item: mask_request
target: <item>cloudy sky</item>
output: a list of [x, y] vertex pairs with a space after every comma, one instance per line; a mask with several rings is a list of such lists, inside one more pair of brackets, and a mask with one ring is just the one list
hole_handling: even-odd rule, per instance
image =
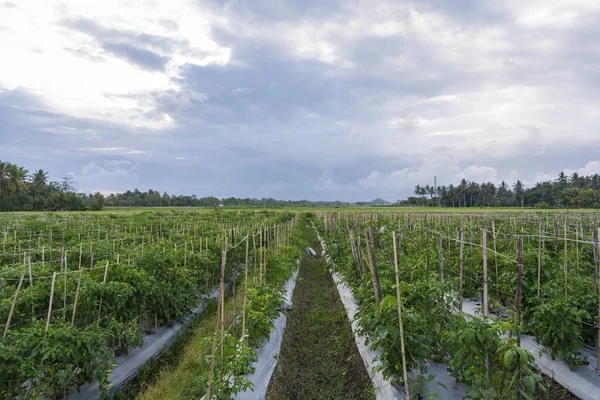
[[71, 0], [66, 1], [0, 0], [0, 160], [49, 171], [53, 179], [72, 172], [81, 191], [117, 192], [135, 188], [185, 194], [293, 199], [392, 200], [409, 196], [416, 184], [451, 184], [463, 178], [478, 181], [524, 180], [527, 185], [554, 177], [560, 171], [600, 174], [600, 0], [423, 0], [341, 1], [293, 0], [233, 1]]

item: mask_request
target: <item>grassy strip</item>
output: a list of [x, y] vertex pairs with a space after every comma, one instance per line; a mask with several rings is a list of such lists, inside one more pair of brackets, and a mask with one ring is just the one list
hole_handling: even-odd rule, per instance
[[[191, 325], [182, 332], [175, 341], [162, 355], [159, 359], [151, 360], [142, 367], [138, 376], [126, 385], [124, 389], [115, 396], [119, 399], [129, 399], [134, 398], [147, 400], [191, 398], [185, 392], [189, 382], [193, 377], [192, 372], [194, 362], [202, 350], [199, 339], [203, 337], [212, 336], [214, 328], [216, 307], [216, 300], [212, 299], [204, 312], [193, 321]], [[233, 319], [233, 302], [230, 297], [225, 304], [225, 323], [230, 324]], [[243, 293], [238, 293], [238, 305], [243, 297]]]
[[[304, 257], [300, 267], [300, 273], [293, 299], [294, 306], [287, 314], [288, 318], [280, 355], [280, 361], [270, 384], [267, 394], [267, 399], [374, 399], [371, 382], [357, 349], [348, 319], [331, 276], [327, 272], [325, 260]], [[316, 249], [320, 249], [316, 233], [312, 228], [306, 228], [304, 233], [306, 244]]]

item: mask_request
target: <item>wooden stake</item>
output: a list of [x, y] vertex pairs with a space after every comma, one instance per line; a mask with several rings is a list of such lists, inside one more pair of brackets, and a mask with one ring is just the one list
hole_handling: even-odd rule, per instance
[[19, 293], [23, 282], [24, 276], [24, 274], [21, 274], [19, 282], [16, 290], [10, 310], [6, 324], [3, 336], [3, 338], [5, 338], [9, 329], [11, 322], [14, 310], [18, 296]]
[[257, 252], [256, 241], [255, 239], [256, 235], [254, 234], [252, 235], [253, 245], [253, 256], [254, 272], [253, 283], [256, 288], [257, 282]]
[[464, 248], [464, 232], [461, 227], [460, 234], [459, 259], [459, 294], [458, 292], [459, 298], [459, 311], [462, 312], [463, 296], [463, 272], [464, 260], [463, 256]]
[[81, 284], [83, 270], [82, 261], [82, 244], [80, 241], [79, 267], [79, 273], [77, 286], [75, 296], [73, 310], [71, 322], [71, 327], [74, 327], [74, 324], [77, 306], [79, 293]]
[[249, 258], [249, 233], [246, 238], [246, 242], [245, 265], [245, 277], [244, 292], [242, 318], [242, 332], [241, 341], [243, 342], [245, 337], [246, 321], [247, 294], [248, 280]]
[[[395, 231], [392, 231], [395, 274], [396, 283], [397, 305], [399, 321], [401, 351], [403, 374], [404, 385], [406, 400], [410, 400], [409, 384], [408, 379], [405, 350], [404, 336], [403, 329], [402, 309], [401, 300], [401, 291], [399, 277], [398, 262], [398, 258], [396, 244], [396, 240]], [[402, 239], [401, 230], [399, 236], [399, 245], [401, 246]]]
[[223, 301], [223, 282], [225, 271], [225, 256], [226, 258], [225, 246], [223, 246], [222, 255], [221, 274], [221, 278], [219, 296], [217, 305], [215, 326], [213, 336], [213, 341], [211, 351], [211, 364], [210, 362], [208, 381], [206, 394], [204, 398], [207, 400], [211, 400], [211, 391], [213, 375], [216, 349], [220, 317], [221, 304]]
[[[103, 301], [103, 297], [101, 296], [99, 304], [98, 317], [97, 322], [98, 326], [100, 322], [102, 303]], [[107, 273], [109, 264], [108, 260], [107, 260], [104, 272], [103, 283], [103, 287], [106, 282], [107, 277]]]
[[500, 289], [499, 278], [498, 260], [497, 249], [497, 234], [500, 230], [500, 227], [496, 233], [495, 226], [495, 222], [496, 221], [492, 220], [493, 242], [494, 259], [495, 267], [495, 277], [496, 293], [496, 297], [497, 301], [501, 301]]
[[483, 302], [482, 300], [484, 318], [488, 316], [488, 279], [487, 256], [487, 232], [484, 228], [482, 231], [482, 249], [483, 271]]
[[374, 264], [373, 259], [371, 255], [371, 251], [372, 247], [370, 243], [366, 228], [365, 227], [363, 232], [365, 237], [367, 254], [367, 258], [363, 256], [370, 270], [373, 289], [376, 302], [379, 303], [381, 300], [381, 292], [379, 287], [378, 289], [378, 281]]
[[262, 284], [262, 275], [263, 255], [263, 232], [261, 228], [260, 232], [259, 243], [259, 255], [260, 259], [259, 270], [259, 284]]
[[[487, 231], [484, 229], [482, 229], [482, 249], [483, 271], [483, 298], [482, 302], [484, 319], [488, 318], [488, 283], [487, 248]], [[486, 374], [486, 378], [489, 379], [490, 367], [490, 362], [489, 355], [486, 351], [485, 358]]]
[[[30, 256], [29, 258], [28, 256], [28, 266], [29, 278], [30, 286], [33, 287], [32, 269]], [[33, 301], [31, 304], [32, 314], [32, 316], [35, 316], [35, 307]]]
[[221, 302], [221, 333], [222, 331], [221, 338], [221, 359], [223, 358], [224, 352], [224, 339], [225, 335], [224, 324], [224, 307], [225, 303], [224, 298], [224, 281], [225, 277], [224, 273], [225, 269], [227, 253], [227, 244], [228, 240], [227, 235], [224, 235], [224, 240], [222, 260], [223, 265], [222, 266], [222, 271], [220, 287], [220, 295], [223, 299]]
[[438, 245], [439, 267], [440, 279], [443, 283], [444, 279], [444, 267], [443, 246], [443, 239], [441, 231], [439, 234], [439, 247]]
[[[597, 349], [597, 365], [596, 372], [600, 375], [600, 282], [596, 282], [596, 286], [598, 290], [598, 327], [597, 346], [596, 351]], [[597, 231], [596, 252], [600, 258], [600, 227]], [[597, 265], [596, 268], [597, 272], [596, 275], [596, 279], [600, 281], [600, 265]]]
[[564, 242], [563, 263], [563, 275], [564, 293], [566, 299], [568, 291], [567, 284], [567, 279], [568, 281], [567, 272], [567, 221], [565, 217], [564, 222]]
[[542, 240], [542, 222], [540, 218], [539, 224], [539, 228], [538, 234], [539, 232], [538, 243], [538, 261], [537, 280], [537, 296], [540, 297], [541, 283], [541, 262]]
[[[520, 347], [521, 345], [521, 332], [520, 328], [521, 320], [521, 287], [523, 267], [523, 245], [522, 238], [519, 237], [517, 246], [518, 248], [518, 266], [517, 289], [516, 299], [517, 307], [517, 340], [517, 346]], [[518, 384], [516, 388], [517, 394], [517, 400], [521, 399], [520, 398], [520, 389]], [[520, 382], [521, 378], [521, 370], [519, 369], [518, 373], [517, 382]]]
[[53, 274], [51, 286], [51, 291], [50, 295], [48, 312], [47, 317], [45, 329], [45, 337], [47, 333], [49, 328], [51, 317], [54, 291], [56, 276], [56, 272], [53, 273]]

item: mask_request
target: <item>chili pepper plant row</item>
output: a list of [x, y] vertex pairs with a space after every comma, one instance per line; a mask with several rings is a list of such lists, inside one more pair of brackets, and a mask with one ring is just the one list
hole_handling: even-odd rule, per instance
[[[521, 213], [427, 214], [405, 213], [394, 214], [378, 213], [321, 213], [314, 224], [325, 240], [332, 266], [352, 288], [359, 307], [357, 316], [361, 331], [373, 348], [381, 348], [382, 373], [397, 384], [405, 385], [404, 371], [415, 376], [407, 385], [415, 394], [434, 377], [425, 375], [427, 362], [445, 362], [457, 382], [467, 384], [467, 397], [475, 399], [491, 398], [502, 399], [520, 396], [531, 398], [544, 390], [532, 355], [519, 346], [520, 333], [531, 335], [550, 350], [552, 358], [565, 360], [573, 369], [590, 362], [579, 352], [585, 345], [600, 352], [599, 331], [598, 239], [599, 235], [598, 213]], [[484, 319], [461, 313], [463, 299], [479, 298]], [[396, 284], [394, 256], [394, 238], [398, 271], [399, 293]], [[400, 317], [403, 325], [403, 338], [400, 337]]]
[[[97, 381], [105, 392], [115, 357], [143, 344], [143, 334], [155, 332], [159, 326], [168, 325], [189, 314], [199, 303], [202, 295], [210, 292], [220, 281], [224, 242], [229, 243], [225, 251], [229, 254], [223, 275], [228, 284], [235, 286], [235, 277], [244, 271], [244, 266], [254, 267], [250, 275], [247, 337], [253, 345], [268, 333], [273, 306], [261, 314], [254, 304], [270, 296], [275, 304], [280, 297], [281, 283], [294, 267], [297, 251], [290, 247], [294, 214], [285, 212], [217, 211], [211, 212], [186, 211], [102, 214], [34, 213], [0, 215], [0, 368], [0, 398], [60, 398], [87, 382]], [[245, 242], [249, 245], [249, 265], [243, 257]], [[215, 370], [225, 375], [225, 369]]]

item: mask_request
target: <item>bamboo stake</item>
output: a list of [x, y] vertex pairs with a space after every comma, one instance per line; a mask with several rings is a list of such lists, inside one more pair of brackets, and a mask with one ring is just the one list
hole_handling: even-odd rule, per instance
[[63, 260], [64, 258], [63, 265], [64, 281], [63, 302], [63, 310], [64, 308], [63, 315], [63, 319], [66, 320], [66, 308], [67, 288], [67, 258], [68, 260], [67, 254], [67, 250], [63, 249]]
[[579, 275], [579, 227], [577, 223], [576, 225], [576, 232], [575, 236], [576, 240], [575, 244], [576, 246], [576, 274]]
[[51, 286], [51, 291], [50, 295], [48, 312], [47, 317], [45, 329], [45, 338], [48, 331], [50, 323], [52, 310], [53, 297], [56, 277], [56, 272], [53, 273], [53, 274]]
[[259, 270], [259, 284], [262, 284], [262, 275], [263, 255], [263, 232], [261, 228], [260, 232], [259, 245], [259, 255], [260, 259]]
[[[99, 326], [101, 313], [103, 298], [102, 295], [99, 302], [99, 306], [97, 323]], [[106, 282], [107, 277], [107, 273], [109, 264], [108, 260], [107, 260], [104, 272], [103, 283], [103, 287]]]
[[[31, 260], [29, 256], [28, 258], [28, 267], [30, 287], [33, 287], [32, 268], [31, 265]], [[31, 304], [32, 314], [33, 316], [37, 315], [35, 313], [35, 307], [33, 302]]]
[[257, 254], [256, 239], [255, 241], [256, 235], [254, 234], [252, 235], [253, 245], [253, 256], [254, 272], [253, 283], [256, 288], [257, 282]]
[[5, 338], [9, 329], [11, 322], [14, 310], [18, 296], [19, 293], [23, 282], [24, 276], [24, 274], [21, 274], [19, 282], [17, 287], [16, 290], [10, 310], [6, 324], [3, 336], [3, 338]]
[[439, 267], [440, 279], [443, 283], [444, 279], [444, 267], [443, 246], [443, 239], [441, 231], [439, 234], [439, 244], [438, 249]]
[[226, 243], [227, 239], [225, 239], [225, 243], [223, 247], [222, 253], [221, 274], [221, 278], [219, 295], [216, 313], [216, 320], [211, 351], [211, 361], [209, 369], [209, 374], [206, 394], [204, 398], [207, 400], [210, 400], [211, 396], [211, 390], [213, 377], [214, 365], [216, 349], [218, 333], [220, 316], [221, 305], [223, 302], [225, 268], [226, 258]]
[[82, 244], [80, 241], [79, 267], [79, 273], [77, 286], [75, 296], [73, 310], [71, 322], [71, 327], [75, 326], [74, 325], [75, 318], [78, 300], [79, 293], [81, 284], [83, 270], [82, 267]]
[[482, 231], [482, 249], [483, 271], [483, 313], [484, 317], [488, 317], [488, 283], [487, 248], [487, 232], [484, 228]]
[[539, 222], [538, 235], [539, 233], [538, 240], [538, 260], [537, 281], [537, 296], [540, 297], [541, 281], [541, 261], [542, 239], [542, 223], [541, 218]]
[[[222, 289], [220, 294], [223, 298], [221, 302], [221, 333], [222, 331], [221, 338], [221, 359], [223, 358], [224, 352], [224, 339], [225, 335], [224, 322], [224, 307], [225, 303], [224, 299], [224, 278], [225, 280], [224, 272], [225, 266], [223, 266], [222, 269], [221, 284], [220, 288]], [[227, 264], [226, 263], [227, 249], [227, 235], [224, 235], [224, 247], [223, 263]]]
[[[401, 348], [401, 352], [403, 372], [404, 388], [405, 390], [406, 400], [410, 400], [409, 386], [407, 369], [406, 362], [405, 348], [402, 316], [401, 295], [400, 283], [399, 279], [398, 260], [395, 231], [392, 231], [393, 245], [394, 257], [395, 275], [396, 283], [397, 305], [399, 321], [400, 338]], [[401, 229], [399, 235], [399, 246], [401, 246], [402, 238]]]
[[[521, 331], [520, 327], [521, 323], [521, 287], [523, 267], [523, 247], [522, 238], [519, 238], [517, 246], [518, 248], [518, 265], [517, 288], [516, 300], [517, 306], [517, 342], [517, 346], [520, 347], [521, 345]], [[519, 369], [518, 373], [517, 382], [520, 382], [521, 378], [521, 370]], [[520, 399], [520, 389], [518, 384], [517, 387], [517, 399]]]
[[[482, 229], [482, 249], [483, 271], [483, 311], [484, 319], [488, 318], [488, 283], [487, 248], [487, 231], [484, 229]], [[489, 381], [490, 366], [490, 362], [489, 355], [486, 351], [485, 359], [486, 373], [486, 377]]]
[[461, 227], [460, 234], [459, 259], [459, 294], [458, 292], [459, 298], [459, 311], [462, 312], [463, 298], [463, 274], [464, 260], [463, 256], [464, 248], [464, 232]]
[[497, 235], [500, 230], [496, 231], [495, 226], [495, 222], [496, 221], [492, 220], [493, 243], [494, 258], [495, 268], [495, 277], [496, 293], [496, 297], [497, 301], [501, 301], [500, 293], [499, 274], [498, 266], [497, 245]]
[[564, 242], [563, 263], [563, 275], [564, 291], [565, 299], [567, 296], [568, 289], [567, 286], [567, 278], [568, 280], [567, 273], [567, 221], [565, 217], [564, 222]]
[[[371, 252], [372, 247], [370, 243], [366, 228], [365, 228], [363, 232], [365, 237], [367, 254], [367, 257], [365, 257], [365, 261], [369, 267], [371, 275], [371, 278], [374, 294], [375, 299], [378, 304], [381, 300], [381, 295], [380, 288], [378, 291], [378, 282], [372, 257]], [[363, 256], [364, 258], [364, 253]]]
[[[597, 348], [596, 346], [597, 354], [597, 365], [596, 372], [600, 375], [600, 282], [597, 282], [596, 286], [598, 290], [598, 327]], [[597, 240], [596, 244], [597, 248], [596, 253], [600, 255], [600, 240], [600, 226], [597, 231]], [[596, 274], [597, 280], [600, 280], [600, 265], [597, 265], [596, 269], [598, 270]]]
[[375, 245], [374, 240], [372, 227], [370, 225], [369, 230], [369, 237], [370, 241], [368, 242], [370, 247], [372, 265], [376, 282], [377, 291], [379, 299], [378, 302], [380, 302], [382, 298], [382, 295], [380, 282], [379, 277], [376, 257], [374, 245]]
[[232, 226], [231, 233], [231, 254], [232, 276], [232, 291], [233, 321], [233, 325], [234, 337], [237, 337], [237, 315], [236, 292], [236, 276], [235, 253], [235, 230]]
[[243, 303], [242, 320], [242, 332], [241, 341], [243, 342], [245, 337], [246, 321], [247, 294], [248, 282], [249, 257], [249, 233], [246, 239], [245, 265], [245, 272], [244, 295]]

